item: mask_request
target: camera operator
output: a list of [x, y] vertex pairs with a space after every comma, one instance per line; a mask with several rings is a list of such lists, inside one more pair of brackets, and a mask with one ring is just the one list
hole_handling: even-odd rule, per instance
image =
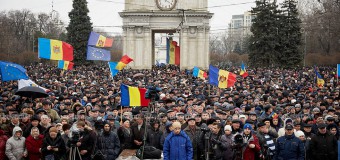
[[211, 131], [206, 131], [206, 129], [204, 128], [202, 128], [204, 136], [204, 140], [201, 139], [200, 147], [203, 148], [203, 153], [205, 153], [205, 159], [220, 160], [222, 160], [223, 156], [222, 144], [221, 139], [222, 133], [220, 132], [220, 128], [221, 128], [220, 124], [216, 122], [214, 122], [211, 126]]
[[269, 130], [266, 126], [266, 124], [262, 122], [261, 121], [258, 125], [258, 129], [257, 136], [258, 137], [261, 148], [262, 155], [260, 155], [261, 158], [266, 160], [270, 160], [274, 158], [273, 157], [275, 152], [275, 144], [273, 139], [276, 138], [277, 138], [278, 135], [270, 131]]
[[[80, 121], [77, 123], [77, 127], [80, 133], [80, 137], [78, 143], [77, 141], [76, 145], [79, 149], [81, 157], [82, 160], [90, 160], [91, 158], [91, 154], [93, 153], [95, 144], [96, 136], [96, 134], [90, 127], [86, 126], [84, 121]], [[75, 155], [77, 156], [79, 155]], [[76, 157], [78, 158], [80, 157]]]

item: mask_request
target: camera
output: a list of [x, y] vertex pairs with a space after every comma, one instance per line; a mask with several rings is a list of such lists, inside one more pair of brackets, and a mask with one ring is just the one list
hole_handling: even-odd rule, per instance
[[80, 133], [77, 131], [72, 131], [72, 139], [71, 137], [70, 142], [71, 146], [75, 146], [77, 142], [79, 142], [80, 137]]
[[236, 136], [235, 134], [234, 141], [236, 146], [242, 146], [243, 143], [243, 139], [242, 135], [238, 134]]
[[145, 98], [148, 99], [155, 99], [153, 100], [157, 101], [159, 100], [159, 96], [158, 91], [159, 93], [162, 89], [158, 87], [154, 86], [150, 86], [152, 87], [148, 87], [148, 89], [145, 94]]

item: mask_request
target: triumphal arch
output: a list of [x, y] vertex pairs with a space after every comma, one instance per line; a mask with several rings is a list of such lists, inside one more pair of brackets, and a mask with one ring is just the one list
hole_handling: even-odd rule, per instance
[[180, 55], [180, 69], [191, 69], [195, 66], [199, 67], [203, 69], [207, 69], [209, 65], [209, 37], [210, 27], [209, 22], [213, 15], [213, 14], [208, 11], [208, 0], [125, 0], [125, 7], [123, 11], [119, 13], [123, 20], [123, 54], [126, 54], [135, 60], [128, 65], [134, 69], [150, 69], [154, 63], [154, 37], [155, 33], [178, 33], [179, 37]]

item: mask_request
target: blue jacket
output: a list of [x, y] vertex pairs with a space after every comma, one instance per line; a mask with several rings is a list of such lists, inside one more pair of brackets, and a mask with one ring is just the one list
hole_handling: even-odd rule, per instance
[[276, 148], [276, 153], [274, 159], [277, 160], [304, 160], [305, 155], [304, 144], [304, 143], [293, 134], [293, 135], [288, 136], [286, 135], [277, 139]]
[[193, 149], [192, 144], [188, 135], [182, 130], [178, 135], [176, 135], [172, 132], [166, 137], [163, 148], [163, 152], [164, 160], [192, 160], [193, 158]]

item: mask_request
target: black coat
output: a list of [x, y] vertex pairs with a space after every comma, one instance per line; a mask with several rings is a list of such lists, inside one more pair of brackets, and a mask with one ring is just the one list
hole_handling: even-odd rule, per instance
[[147, 137], [146, 144], [149, 146], [153, 146], [158, 149], [162, 150], [163, 149], [161, 144], [161, 140], [163, 133], [163, 132], [158, 129], [156, 131], [154, 128], [150, 128], [149, 130], [148, 128]]
[[90, 129], [85, 128], [83, 133], [81, 135], [80, 140], [81, 144], [78, 148], [80, 153], [82, 149], [83, 150], [87, 150], [87, 153], [81, 156], [83, 160], [89, 159], [91, 158], [91, 154], [95, 153], [94, 152], [94, 148], [96, 143], [96, 138], [97, 140], [96, 133], [92, 130], [88, 130]]
[[333, 160], [337, 159], [338, 153], [338, 145], [335, 136], [328, 133], [324, 134], [320, 134], [319, 132], [314, 136], [312, 137], [310, 146], [310, 150], [312, 154], [311, 159], [314, 160], [322, 160], [331, 159]]
[[222, 135], [221, 139], [222, 147], [221, 147], [223, 151], [223, 160], [232, 160], [234, 155], [234, 152], [232, 148], [234, 143], [232, 139], [232, 135], [226, 136], [228, 135]]
[[125, 129], [127, 128], [120, 127], [117, 131], [121, 146], [121, 150], [128, 149], [132, 149], [133, 147], [133, 141], [132, 132], [131, 128]]
[[120, 142], [118, 137], [116, 133], [112, 132], [104, 133], [106, 132], [102, 133], [101, 134], [97, 140], [97, 149], [99, 149], [103, 154], [107, 156], [106, 159], [109, 160], [114, 160], [119, 156], [120, 148]]
[[[140, 142], [143, 142], [144, 135], [145, 129], [145, 124], [144, 122], [140, 129], [139, 131], [138, 128], [138, 124], [136, 123], [134, 123], [131, 127], [133, 138], [133, 140], [136, 140]], [[142, 146], [138, 146], [134, 143], [133, 142], [134, 148], [136, 148], [137, 149], [141, 147]]]
[[[44, 157], [48, 155], [54, 155], [54, 159], [60, 159], [65, 158], [66, 148], [66, 146], [60, 134], [58, 133], [57, 137], [54, 139], [52, 139], [49, 135], [45, 136], [44, 140], [43, 141], [41, 149], [43, 156]], [[52, 146], [59, 149], [57, 150], [59, 151], [48, 150], [47, 151], [47, 146]]]

